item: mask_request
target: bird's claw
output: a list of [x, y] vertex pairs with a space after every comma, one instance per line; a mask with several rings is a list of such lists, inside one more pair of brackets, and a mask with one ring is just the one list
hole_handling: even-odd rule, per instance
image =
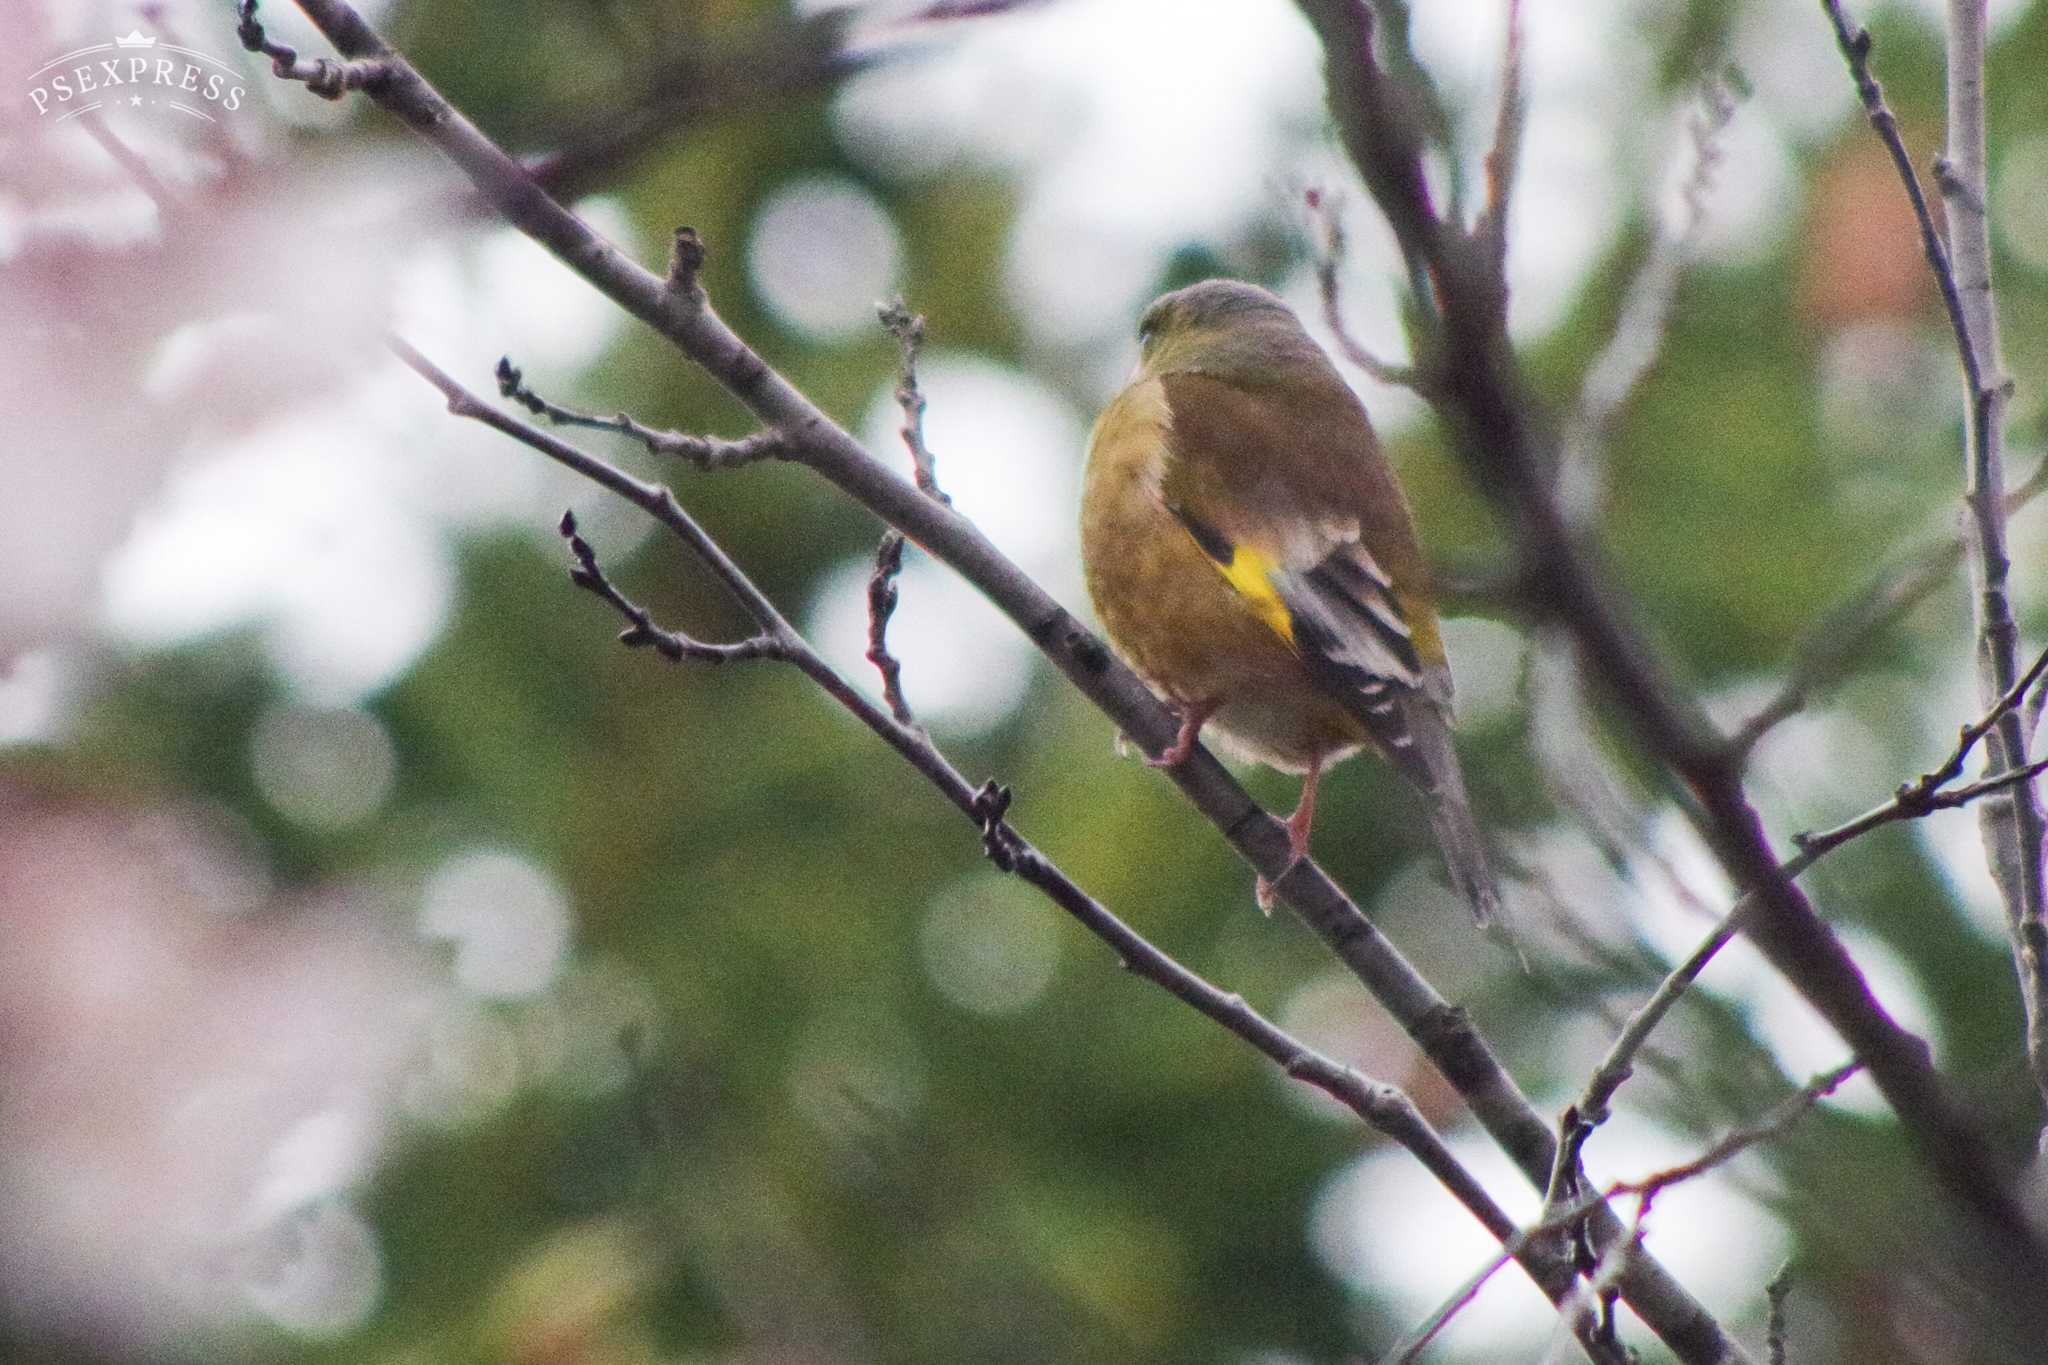
[[1262, 912], [1270, 917], [1277, 902], [1277, 884], [1291, 874], [1305, 859], [1305, 853], [1295, 850], [1277, 877], [1269, 879], [1260, 874], [1255, 881], [1255, 899]]
[[1155, 768], [1171, 768], [1186, 763], [1193, 755], [1198, 745], [1201, 728], [1218, 707], [1218, 701], [1207, 701], [1182, 703], [1179, 708], [1179, 724], [1174, 741], [1157, 755], [1146, 757], [1147, 764]]

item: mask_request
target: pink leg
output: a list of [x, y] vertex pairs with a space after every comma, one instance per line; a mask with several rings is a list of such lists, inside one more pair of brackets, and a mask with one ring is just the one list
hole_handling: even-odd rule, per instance
[[1179, 766], [1191, 758], [1197, 745], [1201, 728], [1219, 707], [1220, 699], [1201, 701], [1181, 704], [1180, 723], [1174, 742], [1156, 757], [1147, 757], [1146, 762], [1152, 767], [1167, 768]]
[[1308, 855], [1310, 836], [1323, 761], [1320, 755], [1312, 761], [1306, 776], [1297, 808], [1287, 821], [1293, 861], [1298, 862]]
[[[1300, 799], [1296, 809], [1286, 822], [1289, 835], [1290, 861], [1280, 874], [1284, 876], [1308, 856], [1310, 837], [1323, 760], [1320, 755], [1312, 760], [1305, 778]], [[1255, 895], [1262, 910], [1270, 913], [1275, 899], [1273, 883], [1261, 876], [1256, 882]]]

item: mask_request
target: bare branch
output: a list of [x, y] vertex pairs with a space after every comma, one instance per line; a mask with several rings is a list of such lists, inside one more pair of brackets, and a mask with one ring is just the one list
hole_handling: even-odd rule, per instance
[[827, 9], [797, 19], [772, 21], [739, 46], [709, 51], [696, 41], [657, 61], [640, 76], [641, 89], [606, 109], [600, 119], [562, 135], [555, 151], [527, 158], [523, 164], [535, 181], [556, 196], [570, 201], [607, 183], [619, 170], [676, 133], [726, 115], [831, 86], [873, 66], [893, 53], [879, 45], [850, 46], [848, 31], [857, 11], [848, 6]]
[[273, 76], [280, 79], [303, 83], [311, 93], [328, 100], [338, 100], [351, 91], [368, 90], [383, 82], [389, 74], [389, 67], [377, 57], [341, 63], [325, 57], [302, 63], [293, 47], [269, 40], [262, 26], [256, 19], [257, 0], [239, 0], [237, 36], [247, 51], [271, 58]]
[[1373, 11], [1360, 0], [1296, 0], [1325, 47], [1331, 108], [1345, 145], [1409, 259], [1427, 275], [1436, 324], [1430, 361], [1438, 381], [1429, 393], [1473, 479], [1513, 528], [1530, 600], [1556, 614], [1644, 748], [1693, 795], [1686, 812], [1736, 885], [1759, 896], [1743, 932], [1861, 1058], [1926, 1162], [1958, 1204], [1976, 1218], [1987, 1269], [2005, 1278], [2000, 1297], [2021, 1313], [2048, 1319], [2028, 1285], [2048, 1276], [2048, 1255], [2009, 1189], [2008, 1164], [1951, 1096], [1932, 1065], [1927, 1043], [1900, 1026], [1876, 999], [1858, 966], [1800, 889], [1784, 876], [1769, 836], [1742, 783], [1740, 759], [1708, 722], [1695, 700], [1673, 684], [1660, 657], [1650, 649], [1596, 550], [1578, 537], [1552, 497], [1556, 451], [1550, 422], [1523, 376], [1504, 326], [1504, 282], [1481, 245], [1439, 216], [1428, 194], [1421, 137], [1397, 116], [1402, 97], [1372, 51]]
[[1046, 0], [930, 0], [926, 5], [899, 21], [906, 24], [940, 23], [1006, 14], [1046, 3]]
[[937, 483], [935, 457], [927, 445], [923, 427], [923, 419], [927, 404], [917, 378], [916, 363], [925, 338], [925, 318], [920, 314], [912, 314], [901, 297], [878, 307], [878, 315], [884, 327], [897, 339], [900, 349], [900, 370], [895, 396], [905, 418], [900, 433], [912, 459], [914, 479], [918, 489], [947, 507], [953, 504]]
[[[900, 365], [895, 397], [905, 419], [900, 434], [911, 457], [914, 482], [923, 494], [948, 507], [952, 501], [937, 483], [935, 457], [924, 439], [923, 420], [926, 404], [917, 376], [916, 363], [925, 337], [925, 320], [921, 314], [912, 314], [901, 297], [877, 307], [879, 321], [899, 341]], [[899, 581], [906, 540], [893, 526], [880, 538], [867, 587], [869, 626], [866, 658], [879, 671], [885, 700], [900, 723], [914, 724], [914, 716], [901, 688], [901, 665], [887, 647], [887, 627], [900, 599]]]
[[1610, 1185], [1608, 1195], [1634, 1194], [1642, 1197], [1642, 1217], [1647, 1215], [1651, 1201], [1665, 1189], [1722, 1166], [1750, 1148], [1783, 1135], [1818, 1104], [1863, 1067], [1861, 1061], [1850, 1060], [1817, 1078], [1797, 1094], [1789, 1097], [1758, 1122], [1746, 1128], [1734, 1130], [1692, 1160], [1632, 1181]]
[[1905, 188], [1919, 228], [1922, 248], [1935, 279], [1957, 342], [1971, 393], [1981, 393], [1984, 387], [1954, 271], [1894, 115], [1870, 67], [1869, 59], [1874, 43], [1868, 31], [1848, 19], [1839, 0], [1821, 0], [1869, 120], [1891, 158]]
[[617, 432], [641, 443], [652, 454], [681, 458], [706, 470], [727, 468], [766, 459], [788, 457], [787, 443], [781, 432], [769, 428], [735, 440], [649, 428], [623, 412], [607, 417], [575, 411], [546, 400], [525, 385], [522, 372], [506, 357], [499, 360], [495, 373], [501, 395], [556, 424]]
[[171, 217], [180, 207], [178, 195], [158, 176], [145, 158], [139, 155], [106, 124], [101, 114], [93, 113], [78, 120], [79, 125], [108, 155], [128, 178], [152, 201], [161, 219]]
[[621, 644], [631, 648], [652, 648], [671, 663], [689, 661], [713, 663], [759, 659], [790, 661], [789, 652], [781, 642], [765, 634], [730, 643], [711, 643], [657, 626], [646, 610], [623, 595], [603, 572], [589, 543], [580, 535], [573, 512], [564, 512], [557, 529], [566, 541], [577, 564], [570, 574], [572, 582], [612, 606], [629, 623], [618, 637]]
[[1325, 321], [1343, 357], [1381, 384], [1419, 389], [1424, 381], [1421, 372], [1413, 366], [1401, 366], [1380, 359], [1356, 340], [1344, 318], [1340, 297], [1339, 273], [1346, 255], [1347, 241], [1341, 218], [1341, 203], [1338, 196], [1319, 188], [1310, 188], [1305, 195], [1315, 256], [1318, 281]]
[[[1960, 358], [1966, 378], [1964, 465], [1965, 534], [1972, 571], [1979, 697], [1984, 701], [2008, 692], [2019, 667], [2019, 634], [2008, 587], [2011, 566], [2005, 510], [2005, 416], [2013, 385], [2004, 377], [1985, 192], [1988, 182], [1986, 101], [1988, 18], [1983, 0], [1950, 0], [1947, 49], [1948, 147], [1935, 169], [1944, 202]], [[1983, 804], [1978, 811], [1981, 838], [2006, 910], [2011, 946], [2023, 1001], [2027, 1051], [2037, 1091], [2048, 1102], [2048, 893], [2043, 883], [2048, 824], [2030, 775], [2015, 780], [2008, 800]], [[2020, 712], [2007, 704], [1988, 738], [1987, 776], [2027, 770], [2029, 737]]]
[[1484, 160], [1488, 195], [1473, 233], [1493, 256], [1496, 270], [1504, 272], [1507, 246], [1507, 218], [1519, 161], [1521, 137], [1526, 123], [1527, 102], [1522, 89], [1523, 43], [1522, 0], [1508, 0], [1504, 21], [1501, 89], [1493, 142]]
[[797, 19], [773, 21], [738, 47], [707, 51], [697, 42], [663, 58], [641, 76], [641, 89], [591, 124], [564, 135], [558, 150], [526, 158], [523, 164], [536, 182], [560, 199], [572, 200], [607, 183], [619, 170], [678, 132], [722, 118], [835, 86], [851, 77], [931, 48], [930, 35], [952, 23], [994, 17], [1035, 7], [1046, 0], [955, 0], [869, 23], [875, 8], [849, 4], [823, 9]]
[[[1420, 287], [1427, 284], [1439, 266], [1447, 241], [1454, 238], [1433, 202], [1422, 162], [1434, 111], [1415, 107], [1422, 93], [1402, 88], [1388, 74], [1375, 47], [1378, 24], [1376, 9], [1368, 0], [1297, 0], [1326, 51], [1325, 80], [1339, 135], [1370, 193], [1390, 222], [1411, 277]], [[1418, 288], [1418, 304], [1428, 309], [1434, 303]]]
[[897, 722], [907, 725], [915, 724], [915, 718], [902, 689], [900, 663], [887, 648], [887, 627], [899, 601], [898, 577], [902, 567], [905, 542], [902, 534], [892, 528], [884, 533], [878, 546], [866, 590], [869, 621], [868, 641], [865, 657], [877, 670], [882, 682], [884, 699]]
[[2048, 672], [2048, 650], [2044, 650], [2027, 670], [1992, 705], [1982, 717], [1963, 726], [1956, 745], [1943, 763], [1911, 783], [1902, 784], [1891, 800], [1829, 831], [1795, 834], [1794, 839], [1803, 852], [1821, 854], [1885, 824], [1964, 806], [1983, 796], [2021, 786], [2048, 765], [2033, 762], [2018, 769], [1999, 768], [1995, 761], [1988, 763], [1985, 779], [1952, 789], [1946, 785], [1959, 776], [1971, 752], [2009, 718], [2030, 691]]
[[1902, 786], [1897, 795], [1891, 800], [1837, 827], [1819, 832], [1799, 832], [1792, 837], [1803, 850], [1825, 852], [1883, 825], [1968, 805], [1987, 795], [2014, 790], [2048, 769], [2048, 758], [2035, 760], [2018, 769], [2002, 769], [1996, 775], [1959, 787], [1929, 792], [1916, 783]]
[[1625, 294], [1612, 337], [1587, 370], [1575, 413], [1562, 440], [1559, 488], [1566, 515], [1577, 525], [1595, 521], [1607, 495], [1601, 453], [1620, 411], [1659, 359], [1682, 272], [1695, 256], [1706, 219], [1706, 200], [1721, 153], [1720, 141], [1737, 109], [1734, 93], [1722, 79], [1707, 81], [1699, 94], [1700, 108], [1686, 120], [1693, 158], [1681, 192], [1685, 214], [1675, 230], [1660, 224], [1647, 257]]
[[[1239, 996], [1224, 992], [1158, 948], [1083, 891], [1006, 820], [1012, 792], [990, 781], [976, 788], [950, 764], [925, 733], [882, 712], [830, 668], [728, 555], [686, 513], [667, 490], [645, 483], [483, 403], [411, 346], [394, 338], [393, 350], [447, 399], [451, 413], [486, 423], [635, 503], [676, 534], [725, 585], [760, 626], [759, 634], [734, 646], [708, 645], [654, 625], [648, 612], [612, 586], [568, 514], [560, 527], [576, 561], [572, 579], [611, 605], [630, 623], [623, 644], [652, 647], [674, 662], [766, 658], [791, 663], [897, 752], [979, 828], [987, 854], [998, 868], [1032, 885], [1111, 947], [1124, 967], [1159, 986], [1257, 1049], [1291, 1077], [1323, 1091], [1410, 1152], [1498, 1240], [1515, 1237], [1515, 1225], [1458, 1159], [1405, 1092], [1312, 1050], [1253, 1009]], [[1529, 1247], [1511, 1251], [1553, 1303], [1569, 1299], [1572, 1270]], [[1588, 1352], [1600, 1365], [1626, 1365], [1622, 1354], [1589, 1341]]]
[[[1964, 557], [1965, 547], [1960, 533], [1885, 570], [1863, 590], [1828, 613], [1797, 651], [1779, 691], [1735, 730], [1730, 743], [1746, 756], [1774, 726], [1803, 709], [1814, 694], [1839, 682], [1878, 634], [1911, 610], [1942, 584]], [[2004, 498], [2006, 514], [2012, 516], [2048, 489], [2048, 460], [2044, 460]], [[2035, 728], [2030, 721], [2025, 727], [2030, 736]]]
[[[694, 285], [692, 236], [678, 235], [678, 268], [667, 281], [636, 265], [534, 185], [530, 177], [405, 62], [342, 0], [299, 0], [300, 6], [345, 56], [386, 62], [391, 74], [366, 92], [453, 161], [505, 218], [703, 368], [766, 425], [783, 432], [800, 460], [958, 572], [1015, 622], [1077, 688], [1151, 754], [1168, 747], [1176, 731], [1174, 716], [1108, 650], [962, 518], [887, 470], [730, 330]], [[1294, 861], [1283, 824], [1259, 806], [1212, 756], [1201, 753], [1166, 774], [1257, 872], [1275, 881], [1283, 898], [1416, 1042], [1529, 1180], [1540, 1184], [1549, 1174], [1555, 1137], [1462, 1011], [1451, 1007], [1312, 860]], [[1687, 1363], [1747, 1359], [1716, 1321], [1654, 1259], [1638, 1257], [1625, 1288], [1630, 1306]], [[1596, 1241], [1623, 1234], [1614, 1212], [1598, 1208], [1588, 1221]]]
[[1544, 1213], [1543, 1217], [1503, 1243], [1503, 1249], [1465, 1281], [1428, 1317], [1381, 1358], [1380, 1365], [1414, 1365], [1424, 1349], [1517, 1251], [1564, 1232], [1603, 1201], [1620, 1195], [1635, 1194], [1638, 1198], [1637, 1214], [1624, 1237], [1612, 1244], [1602, 1257], [1614, 1255], [1614, 1247], [1627, 1247], [1626, 1256], [1639, 1256], [1642, 1226], [1657, 1195], [1673, 1185], [1693, 1179], [1727, 1163], [1747, 1149], [1782, 1136], [1861, 1066], [1853, 1060], [1827, 1073], [1781, 1103], [1757, 1123], [1728, 1133], [1691, 1161], [1630, 1181], [1613, 1182], [1603, 1191], [1586, 1193], [1570, 1204]]
[[1789, 1262], [1778, 1271], [1766, 1288], [1768, 1304], [1767, 1347], [1769, 1365], [1786, 1365], [1786, 1348], [1787, 1328], [1786, 1305], [1792, 1286], [1792, 1266]]
[[[1559, 1159], [1554, 1166], [1549, 1198], [1554, 1202], [1568, 1195], [1577, 1151], [1591, 1131], [1608, 1118], [1612, 1097], [1631, 1074], [1636, 1056], [1673, 1005], [1738, 930], [1757, 899], [1754, 894], [1742, 896], [1693, 952], [1672, 970], [1628, 1020], [1591, 1074], [1581, 1098], [1566, 1110], [1560, 1125]], [[1851, 841], [1888, 824], [1963, 806], [2026, 779], [2020, 773], [2007, 771], [1960, 787], [1947, 787], [1961, 771], [1969, 753], [2020, 700], [2048, 674], [2048, 651], [2044, 652], [2017, 684], [1983, 717], [1963, 727], [1956, 748], [1940, 766], [1911, 783], [1901, 785], [1892, 799], [1853, 820], [1821, 834], [1801, 833], [1792, 836], [1800, 851], [1780, 869], [1787, 879], [1796, 879], [1822, 858]], [[2034, 772], [2048, 769], [2048, 759], [2031, 765]]]

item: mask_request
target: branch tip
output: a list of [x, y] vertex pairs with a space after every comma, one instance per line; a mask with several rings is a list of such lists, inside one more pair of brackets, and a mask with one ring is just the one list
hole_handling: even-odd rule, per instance
[[647, 426], [624, 412], [602, 415], [580, 411], [547, 400], [524, 383], [523, 372], [506, 357], [502, 357], [493, 371], [502, 397], [555, 424], [615, 432], [640, 442], [651, 454], [679, 457], [709, 472], [771, 458], [783, 458], [789, 454], [793, 445], [779, 428], [768, 427], [738, 439], [703, 436]]
[[897, 722], [906, 726], [915, 725], [915, 717], [902, 690], [900, 662], [887, 647], [887, 627], [899, 603], [900, 591], [897, 579], [902, 567], [905, 537], [893, 528], [885, 532], [877, 548], [867, 587], [869, 626], [866, 658], [877, 670], [882, 682], [884, 699]]
[[1418, 365], [1401, 366], [1381, 359], [1356, 339], [1345, 320], [1341, 303], [1339, 273], [1347, 251], [1347, 236], [1341, 219], [1342, 196], [1312, 185], [1303, 191], [1304, 203], [1310, 218], [1311, 237], [1325, 322], [1345, 359], [1380, 383], [1410, 389], [1422, 394], [1426, 387], [1426, 376]]
[[309, 63], [301, 61], [295, 49], [288, 45], [271, 42], [256, 16], [257, 0], [238, 0], [236, 36], [246, 51], [270, 58], [273, 75], [280, 79], [303, 83], [311, 93], [323, 99], [338, 100], [350, 91], [372, 87], [389, 77], [393, 69], [389, 63], [380, 59], [341, 61], [329, 58], [318, 58]]
[[915, 482], [920, 491], [943, 505], [952, 506], [952, 500], [940, 487], [936, 479], [935, 456], [927, 444], [923, 424], [927, 403], [918, 381], [916, 364], [926, 336], [926, 321], [923, 315], [911, 312], [903, 298], [899, 296], [877, 305], [877, 316], [882, 325], [898, 342], [900, 354], [899, 376], [895, 397], [905, 419], [900, 434], [911, 457]]

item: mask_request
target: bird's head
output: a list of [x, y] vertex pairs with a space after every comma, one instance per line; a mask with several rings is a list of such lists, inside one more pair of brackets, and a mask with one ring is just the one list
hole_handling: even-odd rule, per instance
[[1274, 293], [1257, 285], [1229, 279], [1211, 279], [1162, 295], [1147, 309], [1140, 322], [1141, 374], [1149, 378], [1174, 373], [1198, 372], [1241, 383], [1284, 382], [1294, 367], [1305, 364], [1327, 369], [1328, 359], [1304, 330], [1295, 312]]

